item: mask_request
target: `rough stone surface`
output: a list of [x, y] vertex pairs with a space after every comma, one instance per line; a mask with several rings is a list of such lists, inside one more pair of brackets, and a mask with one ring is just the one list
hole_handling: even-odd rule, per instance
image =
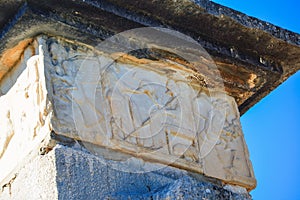
[[19, 170], [15, 172], [10, 180], [7, 180], [4, 185], [1, 185], [0, 196], [0, 200], [26, 200], [30, 199], [39, 200], [50, 200], [58, 199], [58, 194], [56, 178], [57, 174], [56, 167], [56, 162], [55, 154], [53, 153], [46, 156], [36, 156], [32, 159], [27, 159]]
[[0, 96], [0, 125], [1, 129], [0, 136], [0, 182], [15, 168], [22, 164], [23, 160], [26, 159], [33, 149], [38, 149], [41, 144], [41, 142], [50, 132], [50, 121], [51, 117], [50, 104], [47, 97], [46, 81], [44, 71], [44, 57], [42, 52], [38, 55], [33, 56], [38, 50], [38, 46], [33, 45], [27, 48], [24, 53], [24, 57], [17, 68], [9, 73], [4, 80], [0, 88], [1, 93], [5, 93], [5, 95]]
[[[190, 174], [186, 171], [157, 164], [147, 163], [143, 163], [143, 165], [155, 166], [159, 165], [160, 170], [141, 173], [127, 172], [115, 169], [111, 167], [111, 161], [90, 154], [84, 151], [74, 148], [58, 145], [54, 149], [44, 156], [39, 156], [24, 166], [16, 175], [9, 185], [4, 187], [0, 195], [0, 199], [6, 200], [11, 199], [114, 199], [204, 199], [237, 200], [251, 199], [245, 189], [238, 194], [226, 189], [226, 185], [211, 183], [201, 176], [197, 176]], [[139, 168], [141, 162], [136, 158], [128, 167], [135, 168]], [[125, 165], [120, 168], [127, 167]], [[26, 184], [23, 183], [26, 179]]]
[[198, 180], [189, 177], [185, 177], [179, 179], [168, 185], [161, 190], [154, 193], [153, 195], [153, 199], [204, 199], [223, 200], [227, 199], [234, 200], [232, 199], [241, 200], [252, 199], [246, 193], [242, 194], [233, 193], [220, 187], [218, 187], [214, 185], [207, 182], [198, 181]]

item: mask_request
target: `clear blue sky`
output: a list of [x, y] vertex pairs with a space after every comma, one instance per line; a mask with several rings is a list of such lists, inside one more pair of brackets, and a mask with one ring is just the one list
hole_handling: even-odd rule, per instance
[[[241, 120], [247, 144], [251, 155], [250, 155], [258, 183], [257, 187], [251, 194], [254, 200], [300, 200], [300, 71], [293, 76], [257, 104], [242, 116]], [[300, 0], [288, 0], [284, 1], [272, 0], [253, 0], [249, 1], [233, 0], [213, 0], [216, 2], [247, 14], [272, 23], [279, 26], [295, 32], [300, 33]]]

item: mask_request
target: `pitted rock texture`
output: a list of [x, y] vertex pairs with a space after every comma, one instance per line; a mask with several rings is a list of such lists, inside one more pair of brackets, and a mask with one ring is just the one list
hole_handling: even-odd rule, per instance
[[0, 196], [0, 200], [26, 200], [30, 199], [35, 200], [53, 200], [58, 199], [58, 193], [56, 180], [55, 178], [57, 175], [55, 159], [55, 154], [50, 154], [46, 156], [42, 156], [40, 155], [33, 158], [35, 159], [26, 159], [26, 162], [22, 163], [24, 165], [13, 173], [13, 177], [9, 180], [5, 182], [5, 185], [1, 185]]
[[[30, 46], [25, 50], [22, 61], [18, 67], [18, 69], [10, 72], [2, 82], [0, 90], [3, 95], [0, 98], [0, 152], [0, 182], [15, 168], [23, 162], [23, 161], [33, 149], [38, 149], [39, 145], [46, 135], [50, 133], [51, 104], [48, 100], [44, 70], [44, 58], [42, 50], [38, 51], [37, 41], [31, 46]], [[38, 55], [34, 55], [35, 51]]]
[[157, 191], [153, 194], [153, 199], [190, 199], [221, 200], [246, 200], [251, 198], [247, 193], [239, 194], [231, 192], [215, 185], [207, 182], [197, 180], [190, 177], [184, 177], [173, 182], [173, 183], [166, 186], [162, 189]]
[[[84, 151], [74, 148], [58, 145], [54, 149], [44, 156], [39, 156], [29, 163], [19, 171], [9, 187], [4, 187], [3, 191], [0, 195], [0, 200], [25, 199], [41, 200], [46, 199], [74, 199], [78, 200], [89, 199], [131, 199], [135, 200], [168, 199], [176, 199], [181, 200], [192, 199], [241, 200], [246, 200], [251, 199], [250, 195], [243, 189], [233, 186], [219, 184], [210, 182], [201, 177], [194, 176], [183, 170], [161, 165], [160, 170], [141, 173], [134, 173], [117, 170], [111, 167], [111, 161], [90, 154]], [[236, 192], [224, 188], [237, 188], [240, 192]], [[158, 165], [160, 164], [144, 163], [150, 165]], [[34, 187], [34, 192], [27, 192], [33, 189]], [[26, 184], [23, 183], [26, 179]]]

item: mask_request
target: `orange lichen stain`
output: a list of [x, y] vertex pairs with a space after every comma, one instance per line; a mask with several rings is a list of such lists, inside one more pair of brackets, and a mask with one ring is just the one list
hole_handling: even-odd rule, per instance
[[133, 56], [129, 55], [125, 53], [119, 52], [118, 52], [111, 54], [111, 56], [112, 58], [117, 60], [118, 62], [130, 64], [136, 65], [141, 64], [148, 64], [149, 62], [149, 60], [145, 59], [140, 59]]
[[145, 95], [146, 93], [147, 96], [152, 97], [152, 93], [148, 90], [145, 90], [143, 91]]
[[195, 138], [196, 137], [189, 136], [182, 133], [179, 133], [174, 131], [170, 131], [171, 135], [175, 137], [179, 137], [184, 139], [189, 140], [193, 142]]
[[1, 70], [0, 73], [0, 80], [1, 78], [2, 77], [7, 73], [7, 70]]
[[248, 81], [247, 81], [249, 85], [249, 86], [251, 89], [255, 87], [257, 85], [255, 83], [257, 76], [256, 74], [250, 74], [249, 77]]
[[121, 92], [127, 93], [134, 94], [142, 94], [142, 92], [137, 90], [126, 89]]
[[226, 136], [230, 137], [231, 136], [233, 135], [229, 132], [226, 132]]
[[[196, 77], [205, 77], [209, 72], [209, 67], [206, 63], [201, 63], [201, 59], [198, 63], [189, 63], [185, 61], [178, 58], [171, 60], [170, 59], [152, 60], [144, 58], [138, 58], [134, 56], [124, 53], [120, 52], [116, 52], [109, 55], [114, 60], [119, 63], [131, 65], [150, 70], [163, 75], [171, 75], [175, 73], [180, 74], [179, 78], [180, 77], [192, 77], [192, 79], [188, 81], [189, 85], [197, 91], [202, 89], [202, 85]], [[203, 75], [198, 72], [202, 70], [206, 71]], [[179, 79], [176, 81], [184, 81]], [[208, 75], [211, 76], [213, 75]]]
[[148, 59], [142, 58], [141, 59], [131, 55], [124, 53], [119, 52], [109, 55], [118, 62], [126, 64], [129, 64], [137, 66], [138, 65], [145, 65], [139, 67], [145, 67], [147, 66], [153, 69], [154, 68], [161, 68], [163, 69], [168, 68], [175, 69], [175, 71], [173, 70], [175, 73], [176, 69], [185, 72], [191, 73], [195, 73], [195, 71], [191, 69], [187, 68], [187, 66], [182, 66], [181, 64], [172, 62], [168, 62], [165, 60], [160, 60], [156, 61]]
[[24, 51], [33, 41], [33, 39], [31, 38], [20, 41], [16, 46], [15, 46], [12, 48], [6, 50], [0, 57], [0, 68], [1, 72], [0, 75], [0, 79], [14, 66], [18, 63]]

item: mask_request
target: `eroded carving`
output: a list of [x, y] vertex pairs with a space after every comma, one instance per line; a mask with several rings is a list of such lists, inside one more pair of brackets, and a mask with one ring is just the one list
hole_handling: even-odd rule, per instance
[[192, 74], [173, 67], [175, 63], [169, 64], [163, 61], [150, 61], [140, 60], [136, 65], [128, 54], [115, 62], [115, 57], [103, 54], [94, 54], [91, 49], [82, 46], [72, 50], [72, 45], [53, 39], [47, 39], [47, 50], [45, 62], [53, 66], [48, 69], [48, 80], [53, 89], [52, 93], [55, 115], [53, 119], [54, 128], [57, 133], [134, 155], [143, 158], [192, 170], [214, 177], [251, 188], [255, 185], [255, 181], [251, 164], [242, 133], [237, 106], [233, 98], [228, 96], [222, 91], [209, 90], [195, 85], [188, 79]]
[[[27, 67], [12, 88], [8, 91], [6, 96], [0, 98], [7, 107], [1, 112], [6, 133], [1, 134], [1, 155], [0, 163], [5, 161], [4, 156], [8, 155], [10, 144], [16, 144], [12, 140], [17, 140], [24, 145], [24, 136], [29, 142], [46, 130], [53, 130], [58, 134], [101, 146], [147, 160], [171, 165], [217, 178], [227, 182], [237, 184], [251, 189], [256, 185], [247, 149], [244, 141], [240, 123], [238, 110], [234, 99], [222, 91], [209, 89], [198, 85], [189, 78], [196, 75], [190, 71], [184, 70], [173, 62], [166, 60], [158, 60], [138, 59], [133, 56], [126, 55], [115, 60], [116, 56], [93, 51], [90, 47], [82, 45], [69, 43], [61, 39], [42, 36], [35, 40], [44, 48], [44, 57], [36, 56], [29, 59]], [[19, 97], [17, 102], [7, 102], [12, 96]], [[29, 134], [23, 136], [17, 136], [21, 130]], [[16, 120], [25, 124], [16, 128]], [[21, 106], [20, 102], [24, 102], [25, 106]], [[12, 108], [8, 105], [20, 106]], [[26, 82], [19, 85], [19, 81]], [[52, 102], [52, 108], [48, 101]]]

